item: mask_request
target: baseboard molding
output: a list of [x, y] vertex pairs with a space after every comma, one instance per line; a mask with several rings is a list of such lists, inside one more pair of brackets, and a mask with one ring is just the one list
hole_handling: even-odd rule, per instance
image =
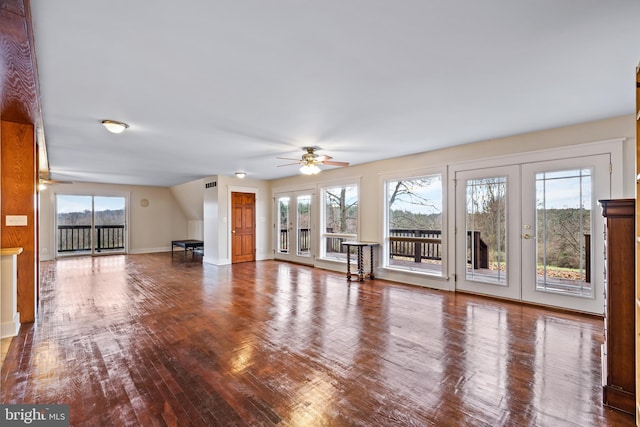
[[0, 338], [6, 338], [16, 336], [18, 335], [20, 327], [20, 318], [19, 313], [16, 313], [12, 321], [2, 323], [0, 326]]
[[165, 252], [169, 252], [171, 251], [171, 247], [158, 247], [154, 248], [146, 248], [134, 249], [130, 249], [128, 253], [131, 254], [135, 254], [154, 253]]

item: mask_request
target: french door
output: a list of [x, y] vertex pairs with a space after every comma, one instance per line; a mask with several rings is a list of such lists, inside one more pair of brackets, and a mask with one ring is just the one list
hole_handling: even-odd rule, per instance
[[105, 196], [62, 194], [56, 194], [56, 256], [110, 254], [127, 253], [126, 213], [127, 199], [121, 196]]
[[604, 223], [597, 201], [610, 197], [609, 155], [600, 155], [456, 172], [456, 288], [471, 292], [594, 313], [603, 313], [603, 263], [600, 255], [604, 247], [603, 234]]
[[312, 263], [312, 241], [314, 236], [311, 216], [313, 200], [313, 192], [310, 190], [292, 192], [280, 193], [275, 194], [276, 224], [276, 258], [284, 260], [306, 264]]

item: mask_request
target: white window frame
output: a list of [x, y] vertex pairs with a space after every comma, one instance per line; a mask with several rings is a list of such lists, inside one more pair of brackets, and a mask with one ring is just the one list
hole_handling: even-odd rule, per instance
[[[319, 188], [320, 199], [318, 203], [320, 214], [320, 226], [318, 243], [319, 245], [319, 249], [318, 253], [321, 260], [337, 261], [339, 262], [346, 263], [346, 256], [345, 259], [335, 257], [327, 256], [326, 247], [326, 239], [329, 237], [338, 238], [346, 240], [358, 240], [360, 225], [360, 209], [361, 205], [360, 192], [360, 183], [357, 181], [340, 181], [342, 182], [327, 183]], [[327, 233], [326, 231], [327, 225], [325, 204], [326, 194], [328, 189], [343, 187], [351, 187], [351, 186], [355, 187], [357, 197], [358, 209], [356, 223], [356, 234], [346, 233]]]
[[[447, 229], [448, 207], [447, 197], [448, 189], [447, 166], [442, 167], [423, 169], [406, 172], [398, 172], [381, 176], [382, 182], [383, 222], [383, 229], [382, 233], [383, 239], [381, 250], [381, 262], [382, 268], [390, 272], [395, 272], [417, 276], [426, 276], [445, 280], [448, 276], [448, 233]], [[390, 265], [389, 222], [388, 187], [390, 181], [410, 180], [429, 177], [431, 176], [439, 176], [441, 180], [442, 211], [441, 214], [441, 247], [442, 261], [440, 274], [432, 272]]]

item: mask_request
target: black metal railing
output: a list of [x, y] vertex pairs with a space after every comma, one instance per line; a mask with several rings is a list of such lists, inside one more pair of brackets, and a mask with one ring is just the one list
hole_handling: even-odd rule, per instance
[[[91, 225], [58, 225], [58, 253], [84, 252], [92, 250], [91, 243]], [[125, 242], [124, 225], [98, 225], [94, 227], [95, 229], [95, 251], [99, 252], [103, 250], [119, 250], [125, 248]]]

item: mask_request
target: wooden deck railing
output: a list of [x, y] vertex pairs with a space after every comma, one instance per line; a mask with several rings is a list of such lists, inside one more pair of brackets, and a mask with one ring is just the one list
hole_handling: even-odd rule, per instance
[[[58, 225], [58, 253], [82, 252], [91, 251], [91, 225]], [[125, 225], [98, 225], [94, 227], [96, 231], [95, 240], [95, 251], [120, 249], [124, 249], [125, 238], [124, 233]]]
[[[308, 252], [310, 249], [310, 228], [300, 228], [298, 235], [298, 252]], [[281, 253], [289, 253], [289, 238], [287, 229], [282, 229], [280, 230], [278, 251]]]
[[[391, 258], [410, 258], [418, 264], [424, 260], [442, 260], [442, 247], [441, 230], [409, 229], [391, 229], [389, 238], [390, 252]], [[485, 242], [480, 238], [480, 232], [468, 232], [469, 247], [474, 249], [470, 252], [468, 261], [475, 268], [488, 268], [488, 248]], [[344, 253], [345, 250], [341, 243], [346, 240], [341, 237], [328, 237], [326, 241], [326, 253]], [[310, 247], [310, 228], [301, 228], [298, 233], [299, 239], [298, 246], [301, 251], [308, 251]], [[279, 252], [288, 253], [289, 233], [287, 229], [281, 229], [279, 236]]]
[[[390, 245], [390, 253], [391, 257], [407, 257], [412, 258], [414, 262], [419, 263], [423, 260], [442, 260], [442, 243], [441, 230], [409, 229], [390, 229], [389, 241]], [[469, 252], [467, 262], [473, 265], [473, 269], [488, 268], [488, 247], [482, 239], [480, 231], [468, 231], [467, 234]]]

